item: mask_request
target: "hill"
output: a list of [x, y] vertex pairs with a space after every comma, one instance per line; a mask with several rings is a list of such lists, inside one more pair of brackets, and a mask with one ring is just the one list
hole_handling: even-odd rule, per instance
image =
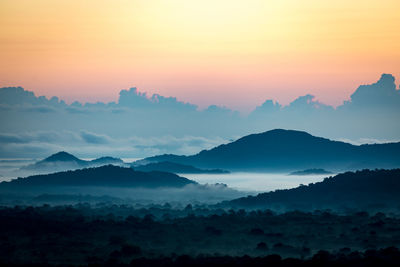
[[233, 200], [226, 204], [230, 205], [228, 206], [254, 208], [271, 208], [276, 207], [296, 209], [312, 209], [319, 208], [323, 209], [344, 207], [351, 208], [366, 208], [374, 206], [388, 206], [398, 209], [400, 201], [400, 169], [394, 169], [392, 170], [366, 170], [354, 172], [348, 172], [324, 179], [323, 181], [305, 186], [303, 185], [293, 189], [283, 190], [259, 194], [255, 196], [250, 196]]
[[118, 158], [108, 157], [102, 157], [92, 160], [84, 160], [80, 159], [75, 156], [64, 151], [61, 151], [33, 164], [28, 165], [21, 168], [23, 170], [38, 172], [52, 172], [70, 170], [78, 169], [88, 167], [96, 167], [104, 165], [113, 164], [119, 165], [124, 164], [122, 160]]
[[190, 180], [171, 173], [161, 172], [143, 172], [132, 170], [134, 169], [110, 165], [93, 168], [87, 168], [78, 170], [61, 172], [51, 174], [30, 176], [26, 178], [20, 178], [9, 181], [0, 183], [0, 190], [2, 189], [34, 187], [41, 186], [39, 187], [68, 186], [91, 186], [114, 187], [142, 187], [147, 188], [170, 187], [182, 187], [189, 184], [196, 184], [196, 182]]
[[352, 170], [367, 168], [396, 168], [400, 167], [400, 143], [395, 143], [364, 145], [359, 146], [346, 143], [313, 136], [305, 132], [300, 131], [276, 129], [262, 133], [249, 135], [227, 144], [223, 144], [209, 150], [204, 150], [197, 154], [189, 156], [163, 155], [146, 158], [141, 161], [146, 163], [166, 161], [190, 165], [200, 168], [219, 168], [237, 171], [295, 171], [301, 169], [323, 168], [335, 171]]
[[161, 162], [157, 162], [151, 163], [144, 165], [135, 166], [134, 169], [138, 171], [146, 171], [144, 172], [153, 171], [161, 171], [175, 173], [197, 174], [222, 174], [229, 173], [229, 172], [224, 170], [218, 169], [201, 169], [188, 165], [165, 161]]

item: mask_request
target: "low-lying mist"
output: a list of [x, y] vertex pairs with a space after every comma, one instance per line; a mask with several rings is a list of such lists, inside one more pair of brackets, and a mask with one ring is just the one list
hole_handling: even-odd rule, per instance
[[138, 203], [147, 204], [152, 203], [156, 204], [171, 203], [177, 203], [184, 205], [196, 203], [215, 204], [225, 200], [229, 200], [245, 196], [251, 194], [250, 192], [245, 192], [232, 189], [223, 184], [206, 184], [202, 185], [196, 184], [190, 184], [180, 188], [167, 187], [153, 188], [132, 188], [96, 186], [80, 186], [34, 187], [19, 190], [18, 193], [3, 191], [0, 196], [0, 203], [3, 205], [14, 205], [16, 200], [21, 204], [31, 205], [50, 204], [73, 204], [83, 202], [93, 203], [104, 202], [120, 204], [134, 204]]

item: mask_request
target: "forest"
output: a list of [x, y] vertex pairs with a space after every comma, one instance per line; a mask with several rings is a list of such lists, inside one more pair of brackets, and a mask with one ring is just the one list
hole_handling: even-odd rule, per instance
[[139, 206], [100, 204], [95, 205], [83, 204], [59, 206], [46, 205], [35, 207], [28, 206], [2, 207], [0, 211], [0, 259], [1, 264], [76, 265], [86, 265], [90, 264], [109, 265], [123, 264], [165, 266], [210, 265], [244, 266], [250, 264], [289, 266], [307, 264], [324, 261], [333, 266], [343, 264], [364, 266], [366, 259], [389, 264], [399, 260], [400, 254], [397, 248], [400, 244], [400, 216], [393, 214], [358, 212], [346, 214], [341, 214], [326, 210], [316, 210], [312, 212], [303, 212], [297, 211], [278, 213], [268, 210], [257, 210], [251, 211], [215, 208], [202, 205], [188, 205], [182, 209], [174, 208], [167, 204]]

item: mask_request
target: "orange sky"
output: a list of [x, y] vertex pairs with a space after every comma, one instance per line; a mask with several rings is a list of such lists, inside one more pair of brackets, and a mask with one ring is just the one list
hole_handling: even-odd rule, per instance
[[1, 0], [0, 8], [0, 86], [22, 86], [38, 95], [58, 96], [69, 101], [76, 99], [86, 101], [117, 100], [119, 90], [135, 86], [140, 90], [170, 96], [204, 106], [210, 104], [220, 104], [237, 109], [248, 110], [268, 98], [274, 99], [286, 104], [297, 96], [312, 93], [323, 102], [336, 105], [348, 98], [358, 85], [376, 81], [382, 73], [392, 73], [400, 80], [400, 0], [363, 1], [359, 0], [348, 1], [292, 0], [201, 0], [116, 0], [112, 1], [96, 0], [83, 1], [69, 0]]

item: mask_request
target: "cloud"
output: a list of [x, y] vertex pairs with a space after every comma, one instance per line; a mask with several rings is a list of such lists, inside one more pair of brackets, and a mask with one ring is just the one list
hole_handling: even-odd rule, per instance
[[337, 141], [339, 141], [349, 143], [354, 145], [373, 144], [380, 144], [391, 143], [395, 143], [400, 142], [400, 138], [398, 139], [386, 140], [388, 139], [380, 139], [366, 138], [352, 139], [342, 138], [338, 138]]
[[105, 135], [101, 135], [85, 131], [81, 131], [80, 135], [84, 141], [90, 144], [106, 144], [110, 142], [109, 137], [108, 137]]
[[48, 131], [44, 132], [40, 130], [39, 132], [29, 133], [0, 133], [0, 143], [16, 143], [20, 144], [36, 142], [52, 143], [57, 142], [69, 142], [72, 140], [77, 140], [74, 135], [75, 134], [65, 132], [61, 133], [53, 131]]
[[172, 110], [193, 111], [197, 111], [197, 106], [189, 103], [185, 103], [177, 100], [177, 98], [173, 97], [165, 97], [158, 94], [155, 94], [150, 97], [148, 97], [146, 93], [139, 92], [136, 87], [133, 87], [128, 90], [124, 90], [120, 91], [120, 97], [119, 95], [118, 105], [124, 107], [136, 108], [136, 109], [140, 108], [144, 108], [146, 109], [151, 108], [155, 108], [163, 110], [168, 109]]
[[40, 131], [40, 132], [8, 134], [4, 133], [0, 133], [0, 157], [10, 158], [19, 157], [29, 158], [46, 157], [54, 153], [62, 150], [86, 157], [94, 157], [105, 156], [142, 158], [143, 157], [166, 153], [187, 154], [185, 155], [196, 153], [203, 149], [211, 148], [227, 141], [221, 138], [208, 138], [196, 136], [191, 136], [177, 137], [171, 136], [145, 137], [133, 136], [126, 138], [113, 138], [108, 135], [86, 131], [81, 131], [77, 133], [69, 131], [60, 131], [62, 132], [50, 131], [46, 132]]
[[68, 113], [75, 114], [86, 114], [90, 113], [90, 110], [87, 108], [80, 107], [76, 106], [72, 106], [72, 105], [70, 106], [65, 108], [65, 109]]
[[196, 105], [180, 101], [173, 97], [167, 97], [156, 94], [150, 96], [133, 88], [121, 91], [117, 102], [101, 103], [83, 103], [75, 102], [69, 105], [56, 97], [49, 99], [42, 96], [38, 97], [20, 87], [0, 88], [0, 148], [3, 155], [16, 155], [16, 151], [24, 157], [22, 147], [26, 146], [28, 151], [35, 151], [42, 156], [47, 156], [47, 152], [53, 153], [55, 149], [80, 152], [90, 157], [108, 154], [113, 156], [142, 157], [163, 153], [190, 154], [196, 153], [203, 149], [207, 149], [239, 136], [279, 128], [303, 130], [316, 135], [334, 139], [345, 138], [352, 140], [370, 139], [383, 140], [396, 140], [400, 138], [400, 92], [396, 87], [394, 76], [385, 73], [376, 83], [359, 86], [350, 99], [336, 109], [319, 101], [312, 95], [300, 96], [288, 105], [284, 106], [272, 100], [267, 100], [259, 106], [248, 116], [241, 116], [238, 112], [225, 107], [211, 105], [203, 110], [199, 110]]
[[351, 95], [351, 99], [352, 100], [345, 102], [344, 106], [347, 107], [349, 106], [353, 108], [378, 108], [382, 109], [391, 108], [400, 108], [400, 90], [396, 90], [395, 78], [390, 74], [382, 74], [381, 78], [375, 83], [368, 85], [363, 85], [359, 86], [355, 92]]
[[13, 109], [13, 106], [6, 104], [0, 104], [0, 111], [9, 111]]
[[0, 89], [0, 104], [17, 105], [32, 105], [37, 106], [35, 105], [65, 106], [66, 104], [64, 101], [60, 100], [55, 96], [49, 99], [43, 96], [36, 97], [33, 92], [24, 90], [22, 87], [5, 87]]
[[26, 140], [20, 137], [19, 135], [15, 134], [0, 134], [0, 143], [26, 143]]
[[332, 110], [333, 112], [333, 107], [328, 105], [326, 105], [320, 102], [315, 99], [315, 96], [308, 94], [309, 95], [301, 96], [299, 97], [289, 104], [288, 106], [284, 107], [285, 110], [289, 110], [297, 112], [303, 112], [319, 110], [319, 111], [324, 110]]
[[134, 87], [127, 90], [121, 90], [119, 96], [118, 104], [122, 106], [134, 107], [138, 108], [139, 107], [147, 107], [151, 105], [151, 101], [147, 97], [146, 93], [142, 93], [138, 91], [136, 87]]
[[270, 113], [277, 112], [281, 110], [282, 106], [277, 102], [275, 102], [272, 100], [267, 100], [260, 106], [256, 107], [255, 111], [253, 112]]
[[25, 106], [23, 107], [23, 111], [27, 112], [31, 112], [48, 113], [53, 113], [58, 111], [55, 107], [43, 105], [39, 105], [37, 106]]

